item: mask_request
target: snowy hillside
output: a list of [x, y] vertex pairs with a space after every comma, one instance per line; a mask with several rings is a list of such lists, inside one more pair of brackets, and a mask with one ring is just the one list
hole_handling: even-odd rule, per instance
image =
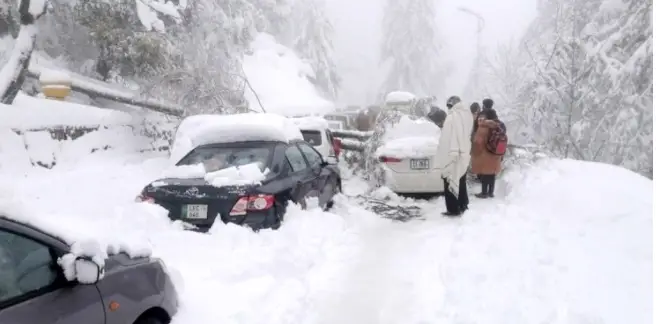
[[[50, 170], [27, 167], [24, 173], [8, 172], [0, 166], [1, 206], [23, 206], [35, 222], [56, 219], [74, 231], [104, 238], [120, 237], [123, 245], [142, 244], [145, 237], [154, 256], [163, 258], [173, 276], [181, 298], [181, 311], [174, 319], [173, 324], [234, 323], [457, 323], [651, 323], [652, 181], [619, 167], [581, 161], [545, 159], [533, 166], [507, 174], [498, 186], [498, 200], [474, 200], [466, 217], [457, 220], [441, 218], [442, 200], [422, 201], [392, 198], [391, 204], [419, 206], [423, 216], [405, 223], [393, 222], [371, 212], [351, 198], [367, 186], [355, 178], [344, 184], [346, 194], [340, 198], [334, 211], [289, 209], [284, 226], [278, 231], [265, 230], [258, 233], [233, 225], [216, 225], [208, 235], [184, 231], [180, 223], [171, 223], [162, 208], [132, 201], [144, 185], [161, 175], [170, 163], [164, 153], [133, 154], [128, 148], [90, 153], [91, 147], [78, 140], [79, 150]], [[28, 147], [35, 154], [52, 152], [51, 144], [37, 141]], [[115, 133], [98, 132], [94, 142], [116, 144]], [[20, 148], [0, 142], [0, 155], [4, 161]], [[123, 145], [132, 145], [125, 134]]]

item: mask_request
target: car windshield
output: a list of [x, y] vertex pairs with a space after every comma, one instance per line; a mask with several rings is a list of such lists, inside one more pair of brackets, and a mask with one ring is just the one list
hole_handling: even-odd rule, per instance
[[273, 146], [269, 145], [261, 145], [259, 146], [231, 147], [220, 147], [212, 146], [198, 147], [191, 152], [177, 164], [178, 166], [185, 165], [193, 165], [202, 163], [207, 173], [235, 166], [239, 166], [253, 163], [257, 164], [263, 172], [268, 165], [272, 151]]
[[320, 146], [322, 143], [321, 133], [319, 131], [315, 130], [302, 130], [301, 132], [303, 137], [305, 141], [314, 146]]

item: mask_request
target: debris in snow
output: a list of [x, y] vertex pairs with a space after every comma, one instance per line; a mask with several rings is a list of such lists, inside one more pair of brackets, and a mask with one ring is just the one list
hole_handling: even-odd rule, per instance
[[259, 184], [266, 179], [266, 175], [270, 172], [268, 168], [262, 171], [258, 162], [238, 166], [234, 166], [208, 173], [204, 176], [206, 181], [213, 186], [218, 187], [231, 186], [252, 185]]
[[230, 115], [197, 115], [188, 117], [183, 120], [177, 130], [171, 153], [171, 162], [177, 163], [187, 154], [196, 147], [208, 144], [240, 142], [247, 141], [273, 141], [288, 142], [292, 140], [303, 140], [302, 135], [298, 127], [289, 119], [280, 115], [268, 113], [245, 113]]

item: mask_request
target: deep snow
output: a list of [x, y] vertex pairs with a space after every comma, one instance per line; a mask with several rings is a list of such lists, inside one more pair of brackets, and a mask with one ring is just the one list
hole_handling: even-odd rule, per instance
[[[445, 219], [439, 215], [443, 207], [440, 201], [417, 202], [424, 211], [425, 220], [400, 223], [382, 219], [342, 196], [333, 212], [291, 210], [282, 229], [257, 233], [232, 225], [216, 225], [208, 235], [183, 231], [180, 224], [171, 224], [157, 206], [132, 203], [142, 186], [157, 177], [169, 165], [166, 155], [127, 155], [110, 158], [113, 152], [96, 152], [97, 157], [55, 167], [52, 171], [33, 169], [20, 179], [4, 172], [0, 177], [1, 184], [37, 212], [83, 232], [147, 239], [154, 255], [163, 258], [173, 273], [183, 304], [173, 324], [232, 323], [643, 323], [651, 323], [651, 232], [652, 182], [623, 169], [600, 164], [549, 160], [531, 169], [510, 173], [500, 191], [505, 197], [485, 201], [473, 200], [470, 211], [461, 219]], [[365, 188], [356, 178], [345, 184], [346, 194], [355, 196]]]

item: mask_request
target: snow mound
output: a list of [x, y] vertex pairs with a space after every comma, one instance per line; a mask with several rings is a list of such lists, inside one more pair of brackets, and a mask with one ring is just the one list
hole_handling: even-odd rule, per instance
[[250, 141], [273, 141], [288, 142], [292, 140], [303, 140], [302, 134], [296, 125], [289, 119], [281, 115], [269, 113], [245, 113], [230, 115], [197, 115], [188, 117], [183, 120], [177, 130], [171, 153], [171, 161], [175, 164], [187, 154], [196, 147], [208, 144]]
[[409, 92], [401, 91], [392, 91], [386, 95], [385, 102], [387, 104], [406, 104], [410, 103], [417, 98], [416, 97], [415, 95]]
[[23, 130], [62, 126], [84, 126], [91, 127], [115, 125], [123, 125], [131, 123], [133, 120], [132, 116], [126, 113], [113, 110], [100, 108], [62, 101], [32, 97], [19, 93], [12, 105], [0, 105], [0, 127], [5, 127]]
[[265, 33], [259, 33], [250, 45], [253, 54], [245, 56], [243, 60], [243, 70], [256, 95], [247, 87], [246, 97], [250, 104], [250, 108], [255, 111], [262, 111], [258, 101], [258, 97], [267, 112], [273, 112], [289, 116], [314, 113], [325, 113], [335, 110], [334, 104], [322, 97], [314, 86], [309, 80], [315, 76], [311, 67], [300, 59], [292, 50], [278, 43], [273, 36]]
[[69, 85], [72, 83], [71, 79], [71, 75], [65, 71], [50, 69], [42, 69], [39, 78], [40, 84], [54, 84]]
[[436, 154], [439, 141], [440, 131], [439, 127], [432, 122], [424, 118], [414, 119], [407, 116], [401, 116], [399, 122], [392, 125], [386, 130], [382, 137], [382, 145], [376, 150], [375, 157], [386, 156], [401, 158], [422, 157]]
[[323, 118], [319, 117], [315, 117], [302, 117], [292, 118], [292, 121], [297, 125], [299, 129], [304, 130], [314, 130], [323, 131], [327, 129], [330, 129], [330, 125], [328, 121]]

